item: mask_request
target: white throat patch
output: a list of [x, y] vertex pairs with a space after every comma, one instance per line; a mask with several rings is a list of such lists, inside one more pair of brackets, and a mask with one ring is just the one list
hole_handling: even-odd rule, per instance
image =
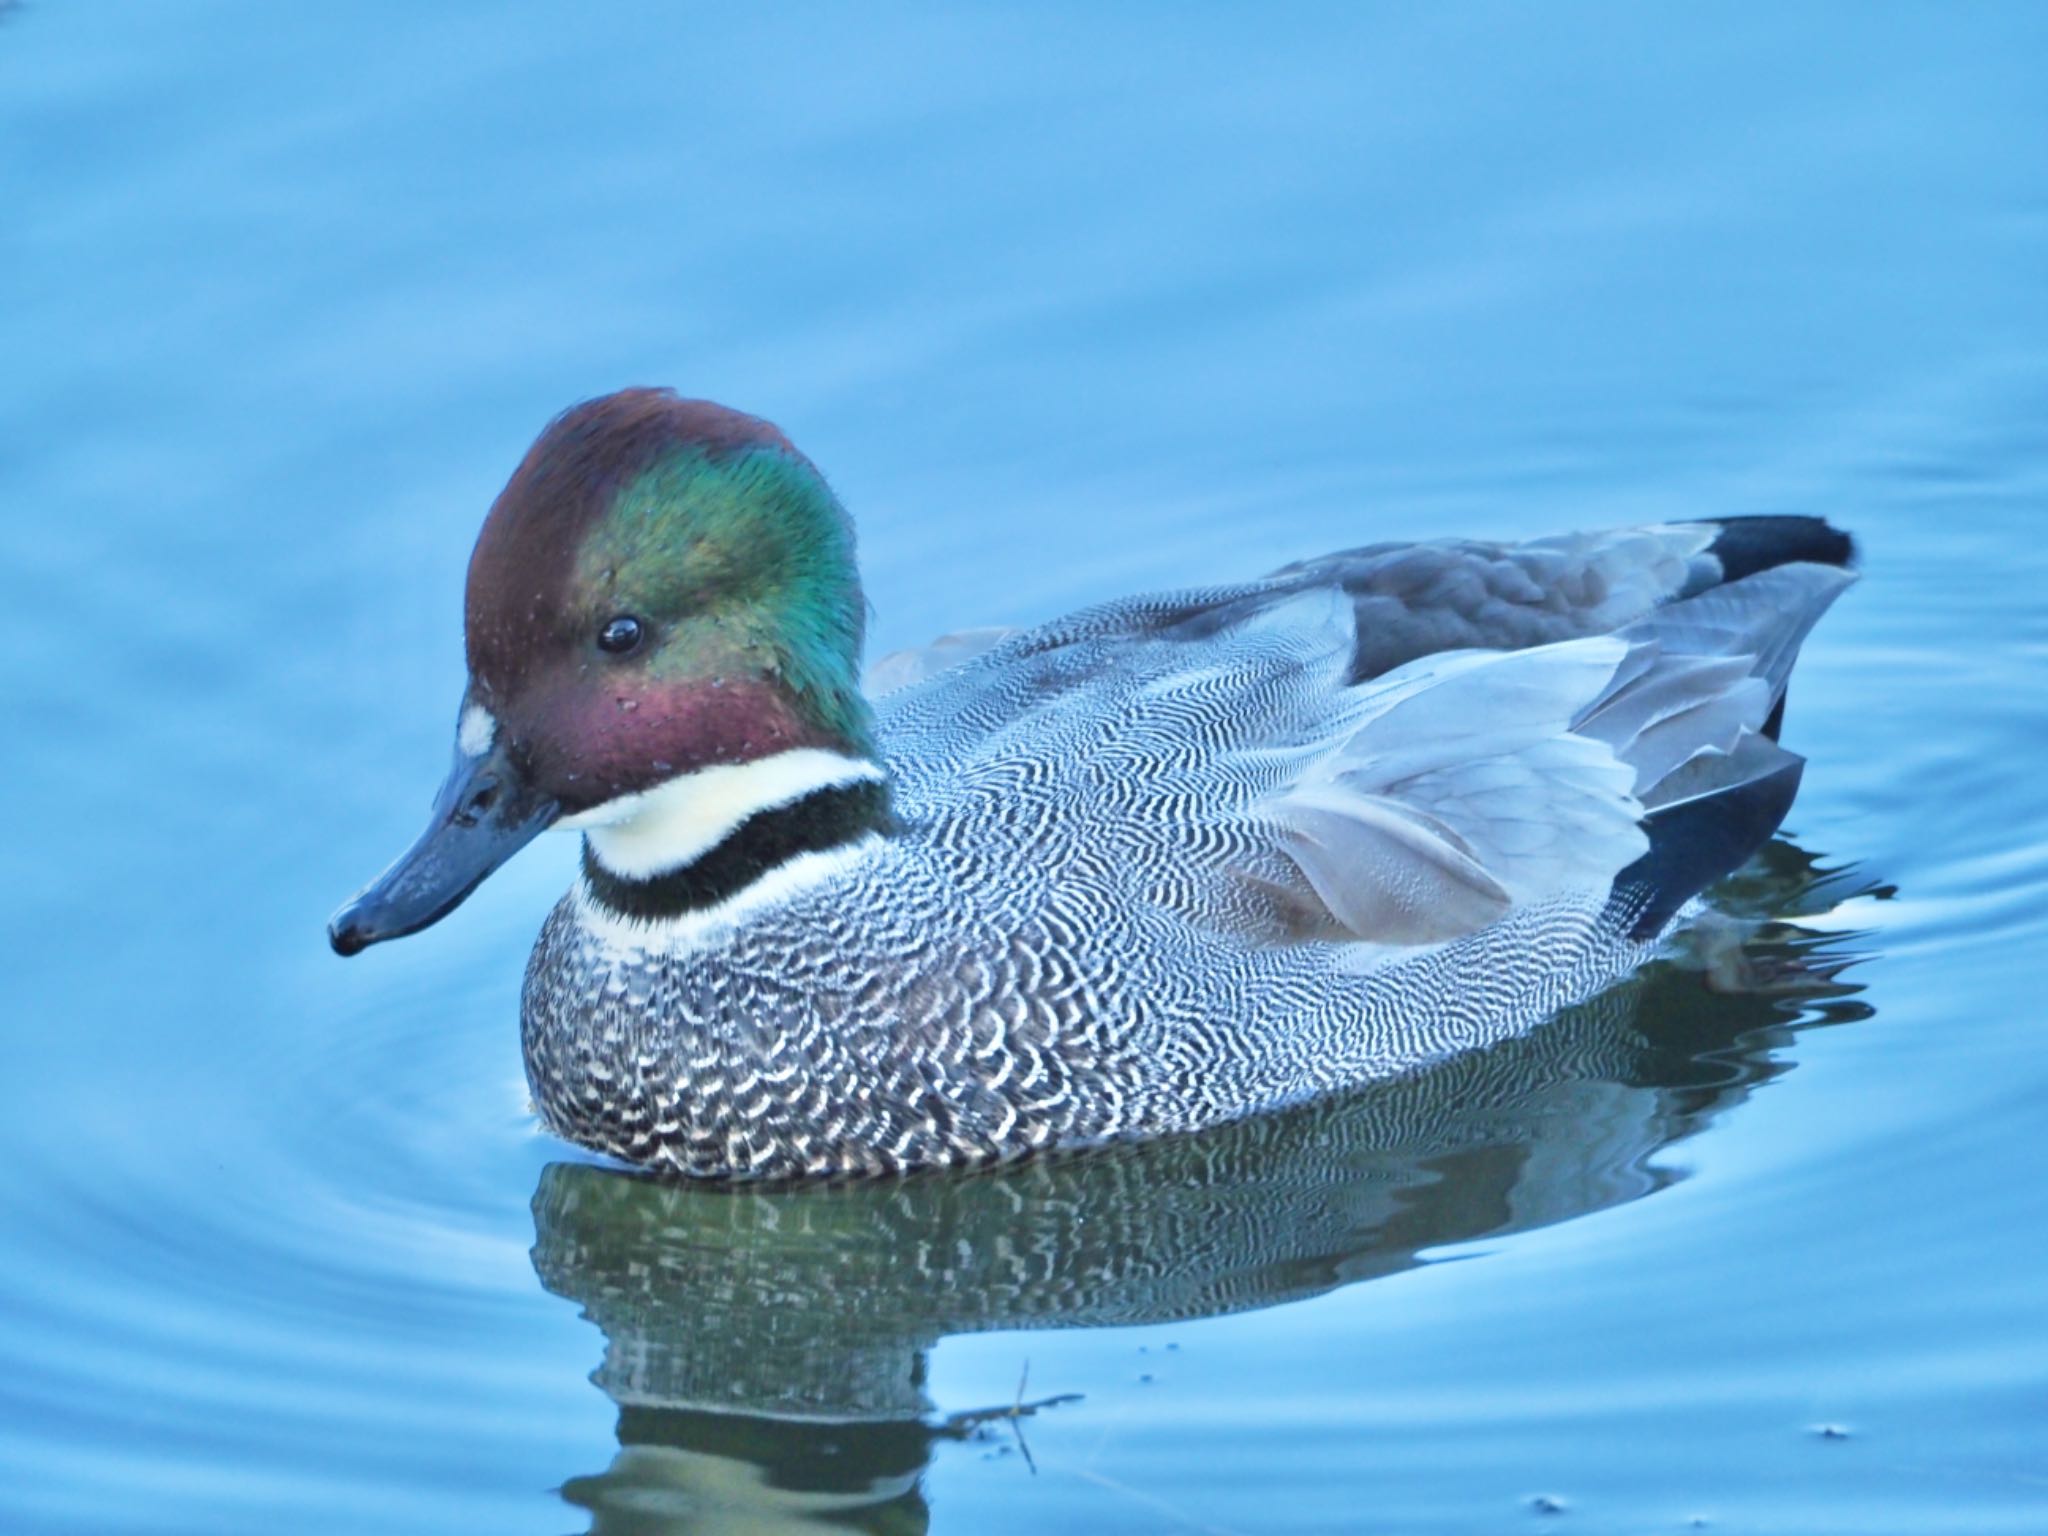
[[684, 867], [718, 845], [754, 814], [792, 803], [820, 789], [883, 778], [884, 770], [874, 761], [803, 747], [744, 764], [715, 766], [678, 776], [645, 792], [620, 797], [555, 823], [558, 827], [586, 832], [591, 852], [607, 870], [622, 878], [643, 880]]
[[480, 704], [470, 703], [463, 709], [458, 723], [457, 736], [457, 748], [467, 757], [475, 758], [482, 757], [490, 750], [495, 740], [497, 723], [493, 715]]

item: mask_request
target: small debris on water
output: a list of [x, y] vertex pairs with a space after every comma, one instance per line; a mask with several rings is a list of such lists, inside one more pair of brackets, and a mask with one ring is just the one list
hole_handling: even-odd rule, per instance
[[1851, 1432], [1846, 1426], [1836, 1423], [1823, 1423], [1814, 1426], [1812, 1432], [1819, 1439], [1831, 1441], [1845, 1441], [1851, 1438]]
[[1530, 1497], [1529, 1506], [1533, 1512], [1543, 1515], [1559, 1515], [1565, 1513], [1568, 1508], [1567, 1502], [1558, 1496], [1543, 1494]]

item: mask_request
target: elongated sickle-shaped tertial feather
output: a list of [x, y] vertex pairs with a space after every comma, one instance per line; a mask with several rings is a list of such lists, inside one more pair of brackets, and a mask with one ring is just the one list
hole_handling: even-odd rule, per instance
[[1854, 572], [1835, 566], [1802, 563], [1773, 567], [1653, 611], [1617, 633], [1633, 642], [1654, 642], [1662, 655], [1673, 657], [1748, 658], [1750, 673], [1766, 682], [1773, 702], [1782, 695], [1800, 646], [1825, 611], [1856, 579]]
[[1512, 652], [1468, 652], [1431, 658], [1359, 688], [1349, 736], [1290, 787], [1255, 810], [1342, 929], [1361, 939], [1402, 945], [1435, 942], [1469, 932], [1506, 914], [1510, 907], [1569, 891], [1598, 892], [1648, 848], [1631, 791], [1636, 775], [1601, 741], [1572, 734], [1572, 722], [1605, 692], [1632, 649], [1624, 641], [1602, 637]]
[[1671, 605], [1620, 631], [1636, 649], [1605, 696], [1574, 725], [1577, 733], [1601, 739], [1636, 770], [1636, 796], [1650, 809], [1750, 781], [1771, 755], [1747, 746], [1750, 736], [1762, 732], [1781, 700], [1798, 647], [1822, 614], [1854, 580], [1853, 573], [1829, 566], [1797, 564], [1770, 569]]
[[1514, 907], [1605, 889], [1651, 849], [1644, 817], [1683, 806], [1688, 858], [1659, 865], [1686, 873], [1716, 869], [1715, 816], [1700, 808], [1718, 795], [1730, 809], [1730, 836], [1754, 846], [1753, 819], [1734, 814], [1771, 784], [1795, 783], [1797, 761], [1761, 735], [1779, 700], [1800, 640], [1853, 577], [1832, 567], [1796, 565], [1766, 571], [1669, 605], [1611, 635], [1508, 652], [1470, 651], [1426, 658], [1352, 690], [1356, 705], [1334, 750], [1256, 811], [1339, 927], [1363, 940], [1410, 945], [1449, 939], [1500, 918]]
[[1508, 891], [1479, 863], [1463, 837], [1445, 823], [1412, 806], [1382, 797], [1325, 786], [1292, 793], [1281, 810], [1284, 844], [1332, 916], [1350, 933], [1392, 943], [1417, 944], [1442, 940], [1479, 928], [1505, 914], [1512, 903]]

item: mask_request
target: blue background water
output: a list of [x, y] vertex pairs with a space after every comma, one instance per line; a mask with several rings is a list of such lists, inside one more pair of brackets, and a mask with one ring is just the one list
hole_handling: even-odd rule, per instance
[[[0, 760], [11, 826], [0, 846], [0, 1528], [22, 1532], [563, 1530], [736, 1529], [1260, 1531], [1517, 1529], [1557, 1498], [1573, 1530], [2038, 1531], [2048, 1522], [2048, 1193], [2042, 1182], [2048, 691], [2048, 13], [2038, 8], [1333, 7], [1234, 17], [1175, 9], [74, 5], [0, 11]], [[667, 382], [772, 416], [826, 468], [859, 520], [879, 648], [1388, 536], [1503, 534], [1706, 512], [1819, 511], [1858, 530], [1868, 573], [1802, 663], [1787, 740], [1812, 759], [1790, 830], [1837, 878], [1756, 952], [1863, 957], [1802, 1002], [1711, 999], [1693, 976], [1664, 975], [1622, 1030], [1623, 1065], [1514, 1066], [1513, 1113], [1436, 1104], [1431, 1132], [1390, 1153], [1370, 1105], [1223, 1172], [1163, 1160], [899, 1197], [638, 1200], [537, 1134], [523, 1108], [515, 998], [526, 945], [574, 856], [567, 838], [531, 850], [432, 933], [344, 965], [323, 944], [325, 913], [410, 838], [442, 767], [461, 679], [458, 590], [475, 522], [535, 429], [566, 402], [629, 382]], [[1010, 1431], [946, 1418], [1015, 1401], [1027, 1361], [1030, 1396], [1082, 1394]], [[1180, 1192], [1258, 1188], [1263, 1167], [1288, 1191], [1236, 1226]], [[1141, 1274], [1146, 1261], [1235, 1290], [1197, 1296]], [[1690, 1009], [1703, 1059], [1657, 1042]], [[1108, 1273], [1099, 1309], [1061, 1300]]]

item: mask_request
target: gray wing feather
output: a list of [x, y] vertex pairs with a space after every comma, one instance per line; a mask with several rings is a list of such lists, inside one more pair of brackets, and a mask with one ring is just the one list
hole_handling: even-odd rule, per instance
[[1569, 891], [1599, 891], [1648, 848], [1632, 793], [1636, 775], [1603, 741], [1573, 734], [1572, 723], [1608, 690], [1631, 647], [1611, 636], [1508, 652], [1471, 651], [1430, 658], [1356, 688], [1333, 751], [1254, 809], [1253, 817], [1273, 834], [1344, 931], [1377, 943], [1414, 944], [1451, 938], [1503, 917], [1513, 905], [1535, 903]]
[[1367, 679], [1436, 651], [1467, 648], [1516, 649], [1610, 632], [1719, 579], [1720, 565], [1708, 551], [1718, 530], [1711, 524], [1670, 524], [1573, 534], [1516, 544], [1461, 541], [1364, 547], [1285, 567], [1273, 574], [1274, 582], [1334, 584], [1350, 595], [1358, 611], [1359, 642], [1352, 676]]
[[1800, 646], [1827, 608], [1857, 580], [1854, 572], [1840, 567], [1802, 563], [1778, 566], [1708, 590], [1650, 613], [1619, 631], [1628, 640], [1654, 641], [1665, 654], [1711, 657], [1743, 656], [1751, 659], [1751, 671], [1767, 683], [1773, 705], [1781, 696]]
[[1782, 692], [1799, 643], [1854, 576], [1833, 567], [1794, 565], [1766, 571], [1674, 603], [1607, 636], [1506, 652], [1452, 653], [1411, 664], [1352, 690], [1365, 701], [1347, 740], [1261, 807], [1282, 846], [1341, 927], [1361, 939], [1399, 945], [1442, 940], [1500, 918], [1509, 908], [1608, 884], [1649, 848], [1640, 823], [1649, 812], [1768, 777], [1792, 759], [1761, 733]]
[[[1608, 693], [1573, 728], [1607, 742], [1637, 773], [1636, 796], [1651, 810], [1717, 787], [1730, 787], [1778, 766], [1790, 755], [1747, 744], [1761, 733], [1780, 700], [1801, 643], [1830, 605], [1856, 578], [1838, 567], [1795, 563], [1769, 569], [1672, 604], [1620, 630], [1635, 656]], [[1689, 770], [1680, 787], [1664, 787], [1682, 770]]]

